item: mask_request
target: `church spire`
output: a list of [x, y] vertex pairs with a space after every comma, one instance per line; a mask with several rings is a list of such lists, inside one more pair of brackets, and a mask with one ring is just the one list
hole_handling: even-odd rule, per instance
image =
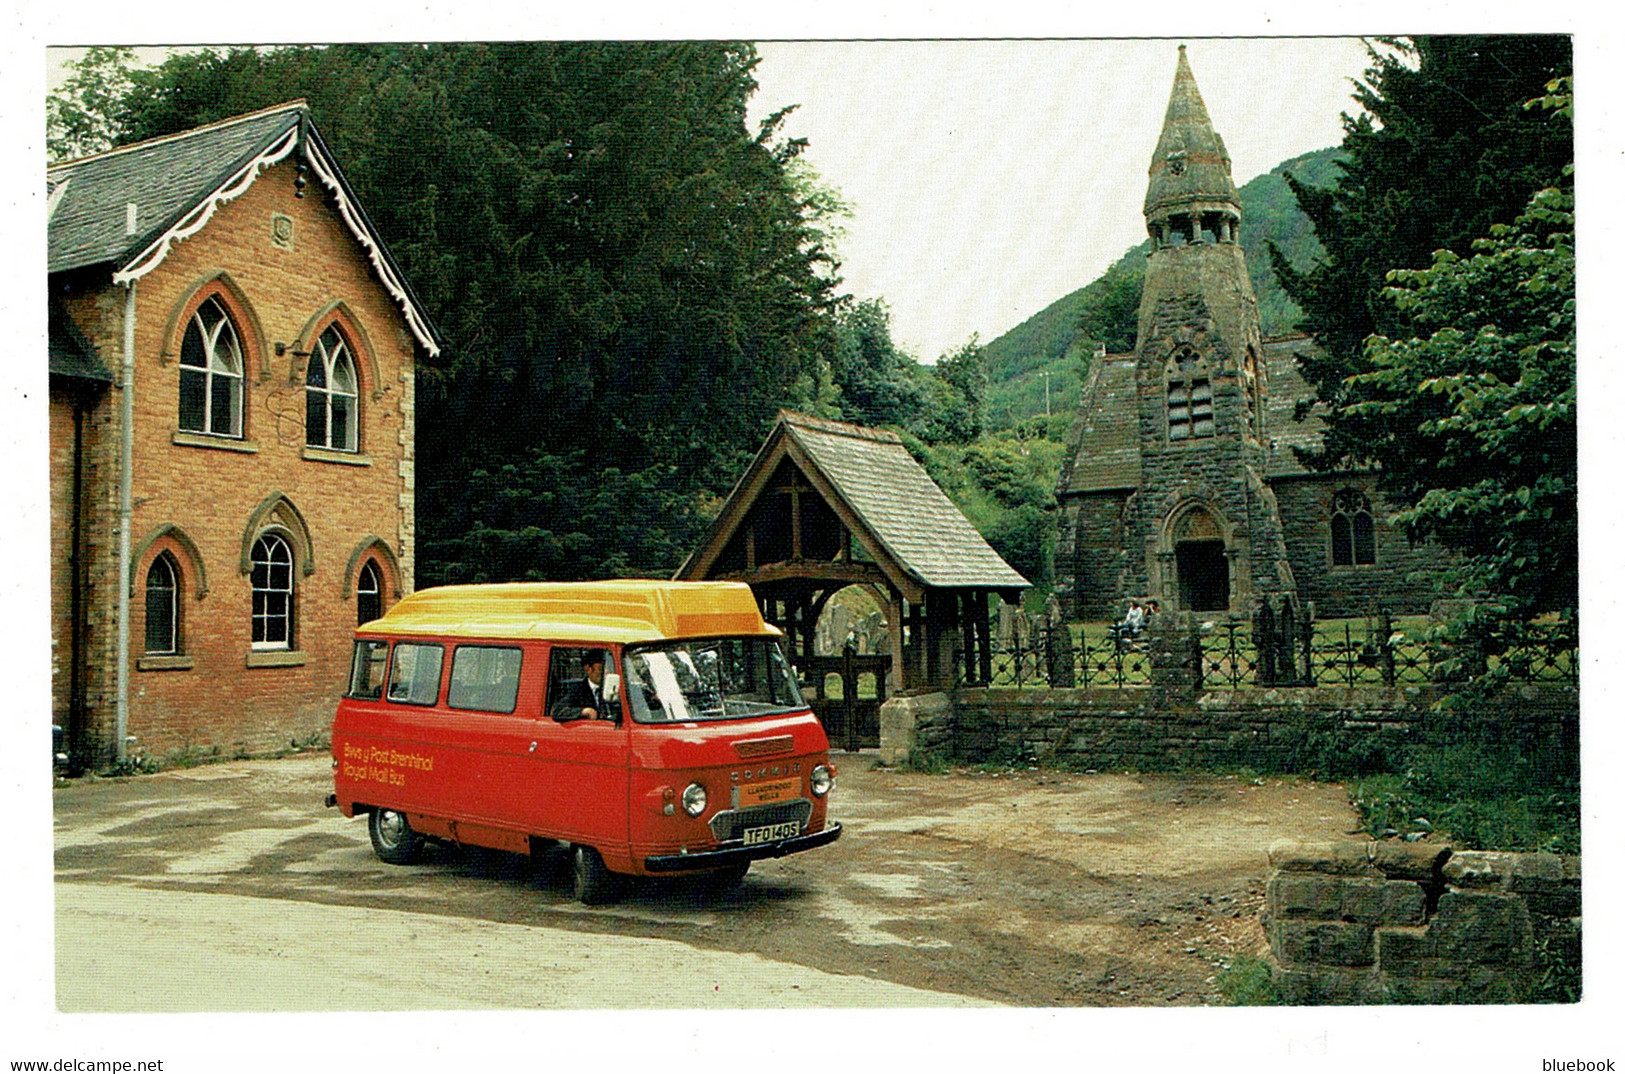
[[1172, 89], [1162, 131], [1151, 161], [1144, 210], [1148, 229], [1160, 247], [1178, 235], [1191, 242], [1202, 241], [1201, 231], [1208, 230], [1219, 241], [1233, 241], [1240, 216], [1239, 198], [1231, 176], [1231, 161], [1222, 139], [1213, 128], [1186, 55], [1185, 46], [1181, 45]]

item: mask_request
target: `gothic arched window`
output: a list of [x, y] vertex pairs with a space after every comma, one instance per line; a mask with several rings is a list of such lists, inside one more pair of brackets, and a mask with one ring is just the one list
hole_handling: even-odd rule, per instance
[[307, 445], [345, 451], [356, 451], [358, 447], [358, 391], [355, 365], [349, 349], [336, 327], [329, 327], [318, 339], [308, 362], [306, 379], [307, 403], [306, 425]]
[[1333, 513], [1331, 517], [1331, 542], [1332, 564], [1336, 566], [1375, 565], [1375, 544], [1374, 521], [1368, 498], [1358, 490], [1345, 489], [1337, 492], [1333, 501]]
[[179, 582], [180, 573], [172, 554], [163, 551], [154, 559], [147, 573], [145, 588], [145, 630], [144, 651], [149, 654], [172, 655], [180, 652]]
[[255, 541], [251, 553], [252, 623], [251, 643], [253, 648], [280, 649], [292, 648], [292, 633], [294, 604], [293, 556], [288, 542], [277, 533], [265, 533]]
[[382, 600], [382, 575], [377, 563], [369, 558], [360, 570], [356, 584], [357, 614], [358, 625], [362, 625], [380, 617], [383, 613]]
[[219, 299], [211, 297], [199, 305], [185, 334], [180, 355], [179, 426], [181, 430], [225, 436], [242, 437], [244, 371], [241, 348], [236, 331]]

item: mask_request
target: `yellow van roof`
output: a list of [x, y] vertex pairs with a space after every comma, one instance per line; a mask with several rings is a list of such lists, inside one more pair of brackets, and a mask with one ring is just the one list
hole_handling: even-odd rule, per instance
[[648, 580], [616, 580], [574, 583], [509, 583], [436, 587], [417, 592], [399, 601], [383, 617], [361, 626], [360, 633], [553, 640], [603, 644], [627, 644], [668, 639], [746, 635], [779, 636], [783, 633], [763, 620], [750, 586], [735, 582], [683, 582]]

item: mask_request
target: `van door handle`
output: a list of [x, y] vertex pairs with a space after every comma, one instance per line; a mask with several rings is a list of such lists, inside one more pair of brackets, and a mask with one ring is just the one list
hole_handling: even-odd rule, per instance
[[538, 742], [532, 741], [529, 747], [529, 752], [533, 753], [537, 750], [538, 746]]

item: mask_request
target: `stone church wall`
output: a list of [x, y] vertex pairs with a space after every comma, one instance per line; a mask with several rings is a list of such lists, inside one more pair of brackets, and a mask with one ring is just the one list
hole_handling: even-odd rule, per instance
[[1123, 603], [1131, 594], [1126, 591], [1124, 581], [1125, 560], [1123, 518], [1127, 492], [1106, 492], [1084, 495], [1069, 505], [1062, 523], [1062, 542], [1057, 551], [1057, 563], [1071, 565], [1071, 592], [1058, 594], [1073, 618], [1085, 620], [1108, 620], [1121, 618]]
[[[1288, 556], [1296, 578], [1301, 599], [1313, 602], [1319, 620], [1369, 615], [1384, 606], [1396, 615], [1425, 614], [1435, 595], [1427, 578], [1412, 578], [1418, 571], [1430, 577], [1444, 564], [1447, 553], [1431, 543], [1413, 545], [1401, 532], [1385, 521], [1390, 509], [1376, 492], [1370, 477], [1352, 478], [1330, 475], [1275, 481], [1273, 488], [1279, 505]], [[1364, 566], [1332, 566], [1330, 540], [1333, 494], [1340, 488], [1358, 488], [1370, 498], [1375, 518], [1377, 564]]]

